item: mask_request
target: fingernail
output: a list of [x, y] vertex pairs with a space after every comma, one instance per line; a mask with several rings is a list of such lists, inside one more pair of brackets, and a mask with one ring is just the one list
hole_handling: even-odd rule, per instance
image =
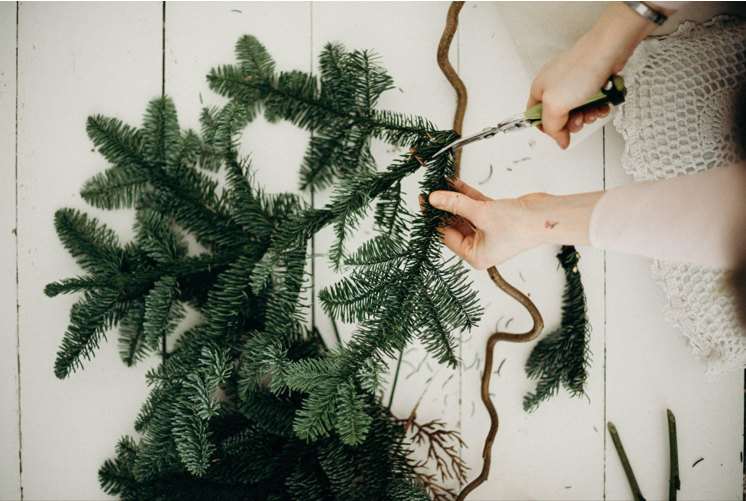
[[574, 119], [573, 122], [574, 125], [577, 126], [581, 125], [582, 119], [583, 118], [578, 117]]
[[429, 196], [429, 200], [428, 198], [430, 204], [436, 207], [441, 207], [444, 205], [445, 201], [445, 195], [441, 193], [433, 193]]

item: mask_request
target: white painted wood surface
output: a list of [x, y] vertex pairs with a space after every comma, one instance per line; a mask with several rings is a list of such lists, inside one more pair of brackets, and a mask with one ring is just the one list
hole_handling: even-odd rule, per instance
[[0, 383], [0, 499], [20, 499], [20, 468], [19, 455], [20, 447], [18, 394], [19, 390], [17, 345], [16, 272], [16, 239], [15, 235], [16, 219], [15, 139], [16, 95], [16, 3], [5, 2], [0, 4]]
[[[85, 117], [99, 112], [138, 126], [148, 100], [164, 91], [175, 100], [182, 128], [197, 128], [200, 107], [225, 102], [206, 87], [205, 76], [211, 67], [234, 61], [233, 48], [240, 34], [253, 33], [266, 45], [281, 70], [315, 70], [317, 56], [327, 41], [340, 41], [351, 49], [375, 49], [399, 89], [384, 94], [379, 107], [426, 116], [443, 128], [451, 125], [455, 95], [435, 64], [435, 51], [444, 23], [448, 3], [167, 3], [165, 11], [165, 65], [163, 61], [164, 12], [162, 3], [21, 3], [16, 27], [16, 3], [0, 3], [0, 391], [0, 499], [19, 499], [21, 484], [25, 499], [103, 499], [96, 473], [122, 434], [133, 434], [132, 424], [147, 393], [143, 376], [156, 357], [128, 370], [119, 360], [115, 332], [83, 370], [64, 381], [55, 379], [52, 368], [74, 297], [45, 298], [44, 284], [80, 273], [77, 266], [58, 241], [52, 224], [55, 209], [74, 206], [102, 219], [126, 241], [131, 237], [132, 211], [99, 211], [87, 206], [77, 195], [84, 180], [107, 166], [85, 135]], [[650, 500], [666, 497], [668, 458], [665, 409], [670, 407], [678, 417], [682, 488], [679, 499], [741, 499], [743, 424], [743, 372], [710, 384], [678, 333], [662, 320], [663, 293], [651, 280], [648, 260], [582, 248], [580, 269], [587, 292], [593, 356], [587, 399], [569, 399], [564, 393], [525, 415], [520, 400], [535, 384], [526, 380], [522, 369], [531, 345], [497, 345], [495, 363], [507, 360], [491, 386], [501, 419], [490, 480], [469, 499], [628, 499], [631, 495], [605, 425], [607, 419], [617, 424], [644, 493]], [[538, 190], [558, 194], [597, 190], [631, 182], [619, 165], [622, 141], [611, 125], [563, 153], [535, 130], [472, 146], [463, 153], [463, 178], [492, 197], [511, 197]], [[422, 421], [438, 418], [460, 429], [469, 447], [461, 452], [475, 475], [481, 468], [481, 451], [489, 420], [478, 396], [485, 341], [499, 319], [517, 332], [528, 327], [527, 315], [493, 286], [484, 272], [472, 273], [487, 311], [480, 327], [462, 339], [462, 370], [441, 369], [418, 348], [407, 351], [393, 405], [393, 412], [405, 418], [427, 387], [417, 414]], [[475, 130], [522, 109], [531, 81], [496, 4], [470, 2], [464, 7], [450, 57], [470, 91], [464, 130]], [[297, 172], [309, 135], [286, 123], [268, 124], [259, 118], [244, 132], [243, 153], [251, 154], [259, 182], [271, 192], [297, 190]], [[500, 268], [506, 279], [530, 295], [540, 309], [549, 332], [559, 321], [563, 276], [554, 256], [559, 249], [546, 247], [522, 255]], [[321, 256], [315, 260], [316, 291], [339, 280]], [[15, 238], [16, 186], [18, 191], [19, 348], [16, 342]], [[17, 348], [20, 352], [23, 474], [19, 476]], [[15, 29], [18, 33], [18, 177], [15, 173]], [[317, 304], [315, 320], [328, 342], [334, 341], [330, 323]], [[379, 168], [398, 154], [383, 144], [373, 144]], [[328, 229], [315, 239], [317, 253], [331, 244]], [[417, 185], [414, 179], [406, 187], [416, 209]], [[315, 196], [317, 206], [329, 199], [326, 191]], [[354, 326], [340, 326], [345, 339]], [[353, 245], [368, 239], [364, 229]]]

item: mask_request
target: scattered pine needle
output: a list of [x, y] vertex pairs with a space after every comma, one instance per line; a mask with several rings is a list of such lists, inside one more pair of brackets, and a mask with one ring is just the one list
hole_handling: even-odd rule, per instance
[[498, 368], [495, 372], [498, 376], [500, 375], [500, 371], [502, 367], [506, 360], [507, 359], [503, 359]]
[[493, 174], [493, 166], [494, 165], [490, 164], [490, 170], [487, 178], [477, 184], [481, 185], [485, 183], [490, 180]]

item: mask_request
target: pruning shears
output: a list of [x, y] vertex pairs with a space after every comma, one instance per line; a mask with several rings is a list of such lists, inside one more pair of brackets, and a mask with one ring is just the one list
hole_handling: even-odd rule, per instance
[[[491, 138], [502, 132], [507, 133], [532, 127], [541, 124], [543, 108], [541, 102], [526, 111], [510, 117], [504, 120], [493, 127], [488, 127], [477, 133], [459, 139], [447, 145], [436, 153], [433, 158], [446, 151], [454, 151], [479, 140]], [[606, 104], [618, 105], [624, 102], [627, 91], [623, 78], [613, 74], [596, 94], [574, 111], [592, 105], [596, 107]]]

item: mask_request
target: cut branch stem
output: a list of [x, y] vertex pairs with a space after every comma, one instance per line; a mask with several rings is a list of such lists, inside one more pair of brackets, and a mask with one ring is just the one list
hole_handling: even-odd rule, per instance
[[607, 425], [624, 470], [632, 491], [634, 501], [645, 501], [645, 498], [641, 492], [630, 463], [628, 459], [617, 430], [615, 426], [612, 422], [608, 422]]
[[676, 423], [676, 418], [670, 409], [667, 409], [667, 414], [669, 435], [670, 457], [670, 469], [669, 492], [669, 501], [676, 501], [677, 497], [677, 491], [681, 489], [681, 484], [679, 475], [678, 454]]

